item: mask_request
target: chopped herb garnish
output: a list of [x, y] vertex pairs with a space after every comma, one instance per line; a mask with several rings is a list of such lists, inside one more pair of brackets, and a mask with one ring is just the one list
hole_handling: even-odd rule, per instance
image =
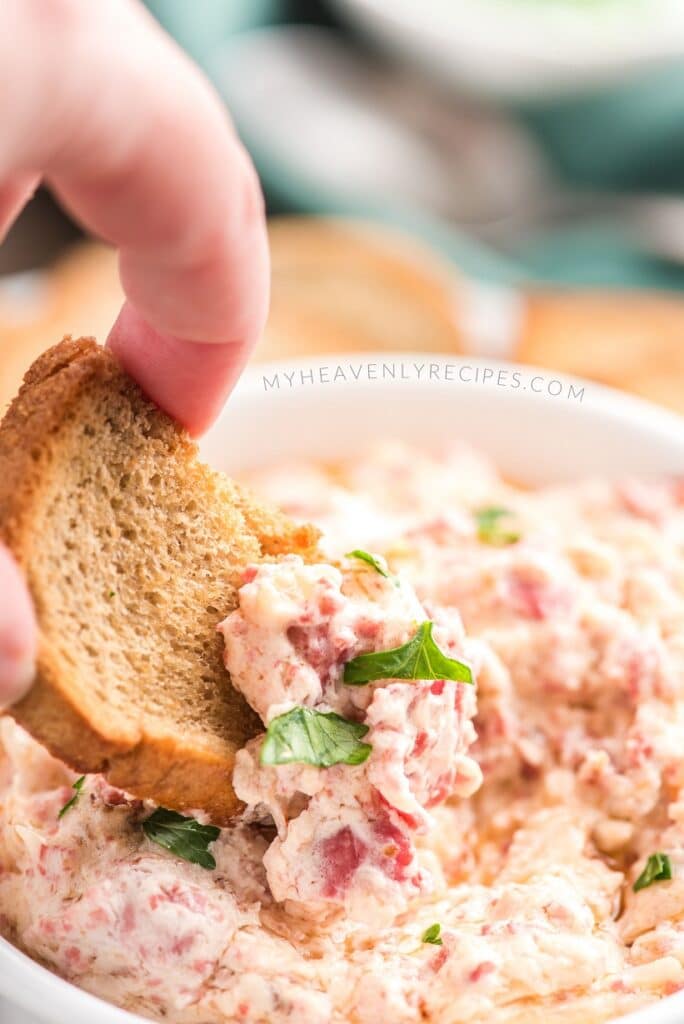
[[425, 930], [422, 936], [421, 941], [424, 943], [435, 945], [443, 945], [443, 940], [441, 937], [441, 924], [435, 923]]
[[505, 520], [513, 516], [513, 512], [508, 508], [500, 506], [487, 506], [474, 511], [474, 516], [477, 527], [478, 538], [481, 542], [496, 546], [504, 546], [515, 543], [520, 540], [520, 532], [505, 528]]
[[351, 685], [361, 685], [372, 681], [386, 679], [431, 680], [443, 679], [468, 683], [473, 683], [471, 668], [464, 663], [446, 656], [438, 647], [432, 636], [433, 624], [430, 620], [420, 625], [415, 636], [404, 645], [387, 651], [376, 652], [360, 655], [345, 664], [343, 681]]
[[177, 812], [160, 807], [142, 823], [142, 829], [148, 839], [179, 857], [209, 870], [216, 869], [216, 860], [207, 848], [220, 836], [220, 829], [214, 826], [201, 824], [192, 817], [186, 817]]
[[110, 600], [111, 599], [115, 597], [115, 591], [111, 589], [110, 589], [107, 594], [107, 596]]
[[385, 578], [389, 578], [389, 574], [383, 567], [377, 558], [369, 553], [361, 549], [355, 549], [355, 550], [348, 552], [345, 557], [358, 559], [363, 561], [373, 568], [377, 572]]
[[633, 885], [633, 891], [636, 892], [648, 887], [653, 883], [672, 879], [673, 875], [672, 867], [669, 855], [659, 852], [650, 855], [643, 870]]
[[333, 712], [325, 713], [306, 707], [297, 707], [271, 720], [261, 751], [261, 764], [274, 765], [293, 763], [303, 763], [328, 768], [336, 764], [359, 765], [367, 759], [372, 749], [371, 745], [361, 741], [368, 731], [368, 726], [344, 718]]
[[67, 812], [75, 806], [79, 798], [85, 782], [86, 776], [84, 775], [75, 781], [71, 787], [74, 791], [74, 795], [70, 799], [60, 810], [58, 816], [58, 820], [62, 819]]

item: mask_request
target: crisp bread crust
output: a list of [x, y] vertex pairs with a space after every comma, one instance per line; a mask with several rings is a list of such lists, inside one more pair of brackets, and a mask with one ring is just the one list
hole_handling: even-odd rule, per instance
[[[113, 357], [92, 339], [65, 339], [38, 359], [26, 374], [24, 384], [0, 425], [0, 535], [23, 569], [38, 613], [39, 643], [36, 678], [31, 691], [9, 713], [56, 756], [79, 772], [103, 772], [112, 783], [135, 795], [178, 810], [202, 808], [218, 823], [228, 822], [241, 807], [230, 785], [236, 750], [264, 727], [232, 686], [221, 659], [219, 643], [211, 647], [209, 661], [198, 657], [196, 671], [213, 690], [213, 704], [226, 719], [189, 729], [182, 706], [173, 709], [178, 722], [165, 718], [159, 727], [149, 712], [138, 705], [134, 677], [130, 681], [123, 705], [110, 713], [106, 699], [91, 698], [89, 680], [82, 678], [83, 666], [69, 658], [64, 635], [55, 636], [48, 611], [54, 596], [40, 569], [37, 550], [58, 542], [37, 532], [36, 524], [45, 509], [45, 479], [54, 473], [66, 431], [83, 413], [95, 389], [112, 388], [127, 417], [142, 417], [153, 426], [149, 459], [158, 459], [160, 473], [164, 472], [164, 458], [177, 459], [180, 465], [196, 465], [196, 448], [180, 428], [142, 396], [136, 384], [126, 376]], [[237, 560], [244, 549], [246, 561], [294, 550], [308, 557], [316, 550], [317, 530], [293, 524], [231, 484], [232, 491], [210, 493], [208, 500], [223, 501], [240, 526], [235, 546]], [[220, 611], [224, 615], [235, 603], [235, 586], [231, 583]], [[89, 615], [108, 615], [106, 601], [101, 601]], [[73, 624], [74, 635], [86, 625], [75, 616]], [[187, 605], [188, 627], [194, 625], [192, 604]], [[98, 494], [86, 495], [97, 514]], [[60, 551], [50, 553], [59, 560]]]

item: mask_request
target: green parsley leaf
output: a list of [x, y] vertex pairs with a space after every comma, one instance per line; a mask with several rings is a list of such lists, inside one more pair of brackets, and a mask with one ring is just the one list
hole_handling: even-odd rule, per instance
[[116, 596], [116, 592], [112, 589], [110, 589], [107, 594], [107, 599], [112, 599]]
[[215, 841], [220, 836], [220, 829], [214, 826], [201, 824], [192, 817], [186, 817], [177, 812], [160, 807], [142, 823], [142, 829], [147, 838], [180, 858], [210, 870], [216, 869], [216, 860], [208, 849], [209, 844]]
[[61, 820], [68, 811], [74, 807], [77, 803], [87, 776], [83, 775], [73, 783], [71, 788], [74, 790], [74, 794], [71, 798], [60, 810], [58, 816], [58, 820]]
[[373, 568], [377, 572], [385, 578], [389, 578], [389, 574], [382, 566], [377, 558], [369, 553], [361, 549], [355, 549], [355, 550], [348, 552], [345, 557], [350, 558], [356, 558], [363, 561]]
[[643, 870], [633, 885], [633, 891], [636, 892], [648, 887], [655, 882], [673, 879], [673, 872], [671, 862], [669, 856], [661, 852], [657, 852], [650, 855]]
[[518, 542], [521, 536], [520, 532], [505, 529], [502, 521], [513, 516], [513, 512], [508, 508], [500, 506], [487, 506], [474, 511], [474, 516], [477, 527], [478, 538], [481, 542], [496, 546], [505, 546]]
[[345, 665], [343, 680], [350, 685], [361, 685], [375, 680], [392, 679], [425, 680], [442, 679], [470, 683], [474, 682], [469, 665], [443, 655], [432, 636], [433, 624], [430, 620], [421, 624], [415, 636], [405, 644], [391, 650], [364, 654], [352, 659]]
[[368, 731], [368, 726], [344, 718], [333, 712], [325, 713], [306, 707], [296, 707], [270, 721], [261, 751], [261, 764], [274, 765], [293, 763], [304, 763], [322, 767], [328, 767], [338, 764], [359, 765], [367, 759], [372, 749], [371, 744], [360, 742]]
[[425, 930], [422, 936], [421, 941], [424, 943], [435, 945], [443, 946], [443, 940], [441, 937], [441, 924], [435, 923]]

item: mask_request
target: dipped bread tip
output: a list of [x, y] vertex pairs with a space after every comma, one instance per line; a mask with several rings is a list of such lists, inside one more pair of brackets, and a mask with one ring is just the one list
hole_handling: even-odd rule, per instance
[[215, 627], [236, 605], [242, 571], [247, 564], [292, 551], [311, 558], [319, 535], [313, 526], [296, 524], [199, 460], [196, 446], [179, 426], [149, 401], [108, 352], [91, 339], [65, 339], [35, 361], [0, 425], [0, 534], [24, 572], [37, 613], [39, 638], [36, 679], [28, 695], [8, 712], [55, 756], [80, 773], [103, 772], [110, 782], [134, 795], [177, 810], [202, 809], [217, 823], [227, 823], [240, 808], [231, 783], [235, 753], [264, 726], [231, 684], [222, 656], [222, 640]]

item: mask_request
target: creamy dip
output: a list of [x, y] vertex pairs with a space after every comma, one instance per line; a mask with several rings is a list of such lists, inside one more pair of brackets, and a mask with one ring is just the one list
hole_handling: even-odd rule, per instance
[[[260, 473], [250, 482], [292, 515], [315, 521], [324, 531], [321, 562], [307, 566], [297, 556], [246, 569], [238, 609], [219, 625], [233, 682], [262, 718], [267, 737], [299, 709], [352, 730], [361, 755], [322, 767], [294, 759], [280, 764], [267, 757], [263, 735], [238, 754], [233, 785], [247, 807], [242, 820], [210, 844], [214, 870], [181, 859], [150, 841], [140, 826], [154, 809], [92, 776], [63, 817], [75, 777], [7, 719], [0, 726], [0, 931], [67, 979], [130, 1010], [180, 1024], [230, 1021], [309, 1024], [401, 1022], [587, 1022], [608, 1020], [684, 987], [684, 487], [681, 482], [591, 481], [528, 492], [505, 483], [486, 459], [457, 444], [437, 456], [388, 442], [334, 469], [296, 464]], [[464, 667], [467, 678], [380, 676], [360, 685], [344, 680], [352, 664], [411, 644], [428, 622], [436, 657]]]

